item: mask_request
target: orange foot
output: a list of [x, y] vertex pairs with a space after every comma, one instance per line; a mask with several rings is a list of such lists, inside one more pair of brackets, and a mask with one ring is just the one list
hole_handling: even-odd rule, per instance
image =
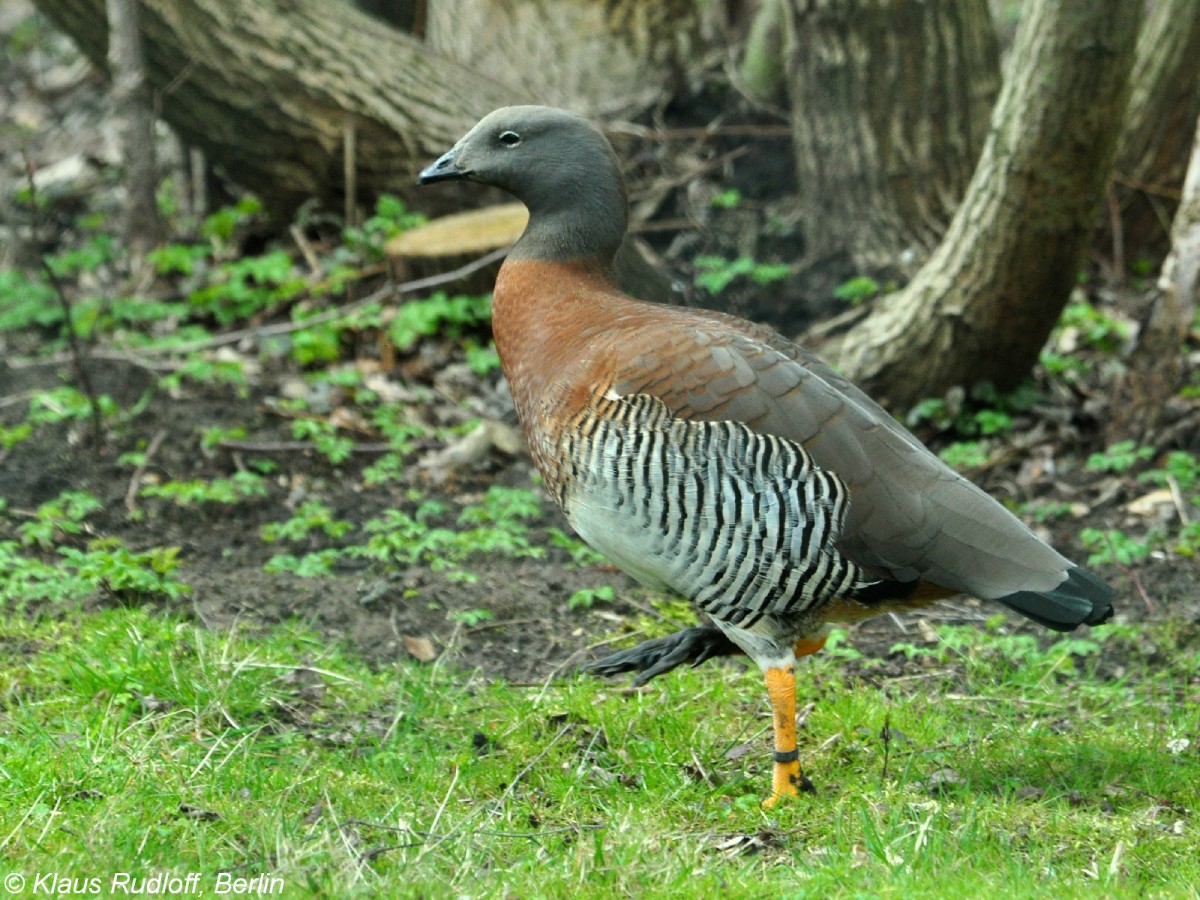
[[816, 789], [810, 780], [803, 774], [798, 759], [794, 759], [784, 762], [779, 762], [777, 753], [773, 774], [772, 795], [762, 801], [762, 807], [767, 810], [774, 807], [782, 797], [795, 797], [802, 793], [815, 793]]

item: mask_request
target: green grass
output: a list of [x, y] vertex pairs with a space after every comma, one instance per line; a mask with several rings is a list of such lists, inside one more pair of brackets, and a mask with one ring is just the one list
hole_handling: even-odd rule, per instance
[[112, 872], [201, 874], [200, 887], [212, 895], [218, 874], [279, 876], [289, 896], [865, 896], [1196, 896], [1200, 867], [1196, 812], [1200, 804], [1200, 661], [1195, 634], [1180, 626], [1100, 629], [1091, 640], [1041, 648], [985, 630], [943, 629], [940, 644], [905, 649], [921, 662], [899, 679], [845, 647], [801, 666], [802, 757], [820, 792], [765, 813], [757, 802], [769, 783], [769, 714], [757, 674], [729, 665], [676, 673], [641, 692], [579, 676], [522, 688], [430, 665], [376, 669], [297, 626], [250, 634], [217, 634], [167, 616], [133, 608], [36, 619], [12, 617], [0, 627], [0, 870], [110, 879]]

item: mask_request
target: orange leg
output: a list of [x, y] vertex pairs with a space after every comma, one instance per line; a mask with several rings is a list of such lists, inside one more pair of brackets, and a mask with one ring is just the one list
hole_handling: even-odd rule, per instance
[[781, 797], [798, 795], [800, 790], [812, 791], [813, 787], [801, 772], [797, 745], [795, 680], [794, 667], [790, 665], [782, 668], [770, 668], [765, 671], [764, 677], [773, 710], [774, 724], [774, 760], [772, 796], [763, 802], [764, 807], [771, 808]]

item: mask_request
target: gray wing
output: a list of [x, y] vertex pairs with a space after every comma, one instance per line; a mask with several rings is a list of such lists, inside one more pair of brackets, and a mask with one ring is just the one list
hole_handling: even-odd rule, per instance
[[619, 393], [646, 393], [660, 398], [674, 415], [702, 421], [739, 421], [758, 433], [780, 437], [803, 445], [819, 468], [835, 473], [848, 487], [851, 499], [839, 546], [845, 554], [873, 575], [905, 582], [920, 578], [985, 599], [1000, 599], [1018, 592], [1048, 592], [1065, 582], [1073, 564], [1047, 545], [999, 503], [947, 466], [865, 394], [818, 359], [772, 331], [729, 317], [676, 308], [655, 307], [660, 317], [652, 333], [632, 331], [619, 336], [621, 365], [612, 387]]

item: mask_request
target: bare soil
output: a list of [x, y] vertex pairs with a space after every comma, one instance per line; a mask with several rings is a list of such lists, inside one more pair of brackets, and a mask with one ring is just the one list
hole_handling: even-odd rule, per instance
[[[291, 423], [273, 403], [299, 380], [297, 370], [269, 358], [244, 397], [233, 388], [187, 384], [175, 394], [164, 389], [146, 362], [91, 358], [88, 363], [97, 392], [111, 395], [131, 415], [108, 424], [100, 447], [91, 446], [81, 425], [43, 426], [34, 438], [0, 453], [0, 492], [12, 514], [26, 513], [65, 490], [86, 490], [104, 501], [107, 509], [87, 520], [94, 534], [113, 536], [135, 551], [158, 546], [180, 546], [183, 578], [194, 590], [175, 610], [212, 627], [254, 628], [290, 620], [304, 622], [332, 641], [346, 641], [378, 663], [426, 654], [428, 640], [445, 664], [520, 681], [541, 680], [604, 654], [640, 618], [657, 616], [646, 595], [615, 569], [574, 565], [563, 551], [549, 548], [541, 559], [474, 558], [465, 565], [478, 579], [464, 584], [426, 566], [391, 572], [366, 563], [342, 562], [331, 577], [307, 578], [263, 572], [263, 564], [281, 548], [261, 541], [261, 525], [285, 519], [303, 499], [321, 499], [341, 518], [360, 524], [388, 507], [413, 509], [412, 490], [453, 510], [478, 499], [491, 484], [530, 486], [533, 476], [527, 456], [493, 449], [483, 458], [440, 479], [414, 463], [402, 479], [381, 488], [364, 488], [361, 472], [375, 457], [362, 452], [338, 467], [311, 450], [291, 450]], [[24, 138], [4, 140], [0, 195], [8, 199], [22, 182], [25, 155], [42, 168], [78, 157], [90, 175], [48, 200], [41, 251], [61, 245], [81, 209], [118, 211], [121, 205], [112, 175], [113, 137], [102, 84], [61, 39], [43, 38], [43, 49], [4, 61], [0, 106], [27, 130]], [[1135, 536], [1174, 511], [1131, 512], [1125, 505], [1148, 491], [1137, 480], [1088, 473], [1081, 461], [1096, 448], [1106, 389], [1103, 381], [1071, 391], [1049, 390], [1046, 402], [1021, 418], [1002, 460], [973, 475], [995, 495], [1013, 500], [1064, 500], [1077, 505], [1080, 516], [1054, 519], [1045, 536], [1075, 560], [1087, 558], [1077, 536], [1084, 526], [1125, 529]], [[1133, 568], [1102, 571], [1118, 589], [1118, 620], [1180, 619], [1200, 623], [1200, 565], [1164, 552]], [[157, 447], [141, 479], [210, 479], [234, 474], [252, 455], [276, 461], [269, 496], [224, 507], [182, 508], [164, 500], [135, 499], [141, 517], [127, 515], [132, 473], [120, 454]], [[514, 422], [498, 377], [445, 383], [458, 361], [452, 348], [435, 348], [383, 375], [429, 395], [428, 421], [462, 420], [464, 408]], [[66, 362], [36, 362], [38, 335], [0, 336], [0, 421], [9, 426], [24, 419], [28, 396], [70, 380]], [[886, 658], [893, 643], [927, 638], [916, 619], [888, 617], [853, 628], [851, 641], [868, 654]], [[248, 439], [280, 446], [260, 453], [203, 449], [199, 436], [206, 427], [245, 427]], [[678, 273], [695, 253], [718, 250], [719, 226], [706, 238], [692, 232], [656, 245]], [[981, 622], [994, 610], [969, 599], [931, 609], [924, 619]], [[605, 585], [616, 588], [616, 600], [584, 609], [567, 609], [573, 591]], [[766, 183], [761, 165], [741, 189], [747, 198], [787, 195], [788, 184]], [[535, 542], [546, 545], [545, 528], [567, 528], [547, 498], [542, 519], [533, 523]], [[1181, 428], [1157, 449], [1200, 449], [1196, 428]], [[29, 9], [15, 2], [0, 23], [5, 36], [20, 27]], [[12, 244], [0, 253], [2, 266], [30, 265], [35, 257]], [[460, 614], [487, 609], [494, 618], [469, 625]], [[732, 258], [745, 250], [732, 235], [724, 254]], [[419, 448], [415, 463], [442, 448], [432, 444]], [[773, 297], [776, 311], [797, 298]], [[738, 218], [738, 235], [756, 231]], [[58, 606], [30, 611], [55, 615]], [[9, 240], [16, 228], [0, 230]]]
[[[244, 398], [232, 389], [192, 386], [171, 397], [149, 371], [122, 361], [91, 360], [95, 388], [130, 410], [142, 399], [141, 411], [110, 429], [98, 450], [86, 444], [81, 426], [44, 426], [34, 439], [18, 444], [0, 460], [0, 496], [8, 498], [10, 511], [29, 511], [65, 490], [87, 490], [105, 502], [105, 511], [88, 519], [94, 533], [116, 537], [133, 550], [179, 545], [184, 564], [179, 572], [194, 592], [174, 610], [210, 626], [250, 628], [288, 621], [301, 621], [331, 640], [343, 640], [379, 663], [423, 654], [425, 638], [447, 665], [523, 682], [571, 672], [578, 664], [609, 652], [611, 640], [631, 631], [635, 617], [655, 614], [645, 593], [612, 567], [574, 565], [564, 552], [550, 547], [540, 560], [474, 556], [464, 566], [479, 580], [463, 584], [423, 565], [392, 572], [364, 562], [342, 563], [331, 577], [308, 578], [263, 572], [263, 564], [282, 548], [261, 541], [261, 525], [288, 518], [301, 499], [319, 498], [341, 518], [360, 524], [389, 506], [411, 511], [413, 490], [454, 510], [479, 498], [490, 484], [530, 485], [532, 473], [527, 457], [491, 450], [486, 458], [442, 481], [414, 464], [401, 482], [365, 490], [361, 471], [374, 457], [359, 453], [337, 468], [312, 450], [265, 453], [280, 466], [272, 476], [269, 496], [226, 506], [179, 507], [167, 500], [136, 499], [141, 518], [126, 515], [132, 468], [117, 462], [122, 453], [146, 448], [160, 432], [163, 436], [141, 479], [211, 479], [235, 473], [246, 453], [202, 450], [199, 434], [208, 427], [245, 427], [250, 440], [287, 446], [292, 440], [289, 421], [270, 411], [286, 373], [266, 377]], [[987, 472], [983, 482], [1003, 495], [1025, 480], [1025, 491], [1091, 505], [1084, 519], [1059, 520], [1047, 536], [1067, 554], [1083, 558], [1076, 535], [1087, 523], [1111, 528], [1124, 522], [1125, 487], [1086, 473], [1070, 460], [1058, 462], [1064, 476], [1031, 482], [1021, 476], [1019, 457]], [[1167, 616], [1200, 623], [1196, 564], [1175, 555], [1164, 555], [1132, 570], [1103, 572], [1119, 588], [1118, 619], [1132, 622]], [[853, 628], [851, 642], [870, 656], [885, 656], [896, 641], [922, 642], [929, 634], [914, 618], [889, 616]], [[22, 364], [17, 370], [0, 367], [0, 397], [19, 397], [62, 384], [63, 366]], [[995, 612], [988, 606], [965, 598], [924, 613], [926, 621], [980, 621]], [[568, 610], [567, 600], [575, 590], [606, 585], [616, 587], [616, 599], [585, 609]], [[534, 523], [535, 540], [545, 543], [544, 528], [567, 528], [548, 499], [543, 518]], [[0, 420], [10, 425], [24, 417], [25, 403], [12, 403], [0, 408]], [[487, 609], [494, 618], [470, 624], [461, 621], [463, 612]], [[1099, 492], [1111, 495], [1094, 503]]]

